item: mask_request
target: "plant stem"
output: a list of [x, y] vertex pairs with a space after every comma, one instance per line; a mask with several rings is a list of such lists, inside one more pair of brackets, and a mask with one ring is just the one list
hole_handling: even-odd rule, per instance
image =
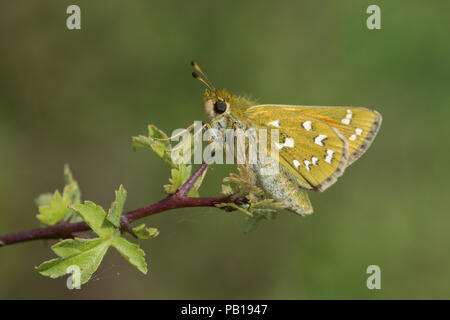
[[[121, 220], [121, 226], [122, 230], [134, 234], [129, 223], [154, 214], [177, 208], [192, 207], [214, 207], [216, 204], [234, 202], [231, 196], [206, 198], [192, 198], [187, 196], [194, 184], [202, 174], [208, 167], [208, 163], [203, 163], [185, 183], [173, 194], [164, 199], [145, 207], [133, 210], [123, 214]], [[90, 230], [89, 226], [84, 222], [70, 223], [65, 222], [52, 226], [3, 235], [0, 236], [0, 246], [42, 239], [55, 239], [80, 237], [77, 233]]]

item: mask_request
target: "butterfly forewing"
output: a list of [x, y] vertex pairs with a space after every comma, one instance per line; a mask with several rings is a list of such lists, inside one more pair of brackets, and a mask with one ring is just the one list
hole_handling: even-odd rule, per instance
[[[272, 105], [250, 107], [245, 113], [245, 118], [257, 128], [279, 129], [279, 142], [274, 147], [278, 149], [280, 165], [290, 168], [289, 172], [298, 182], [301, 187], [312, 188], [322, 191], [335, 182], [338, 177], [342, 174], [347, 164], [348, 154], [348, 145], [346, 140], [339, 131], [325, 121], [311, 115], [299, 112], [295, 107], [281, 107]], [[268, 130], [269, 142], [271, 130]], [[267, 146], [270, 150], [270, 142]]]
[[318, 118], [326, 122], [339, 131], [344, 137], [347, 140], [349, 152], [349, 157], [347, 166], [351, 164], [359, 158], [369, 147], [376, 135], [381, 124], [382, 119], [380, 114], [376, 111], [373, 111], [366, 108], [358, 107], [302, 107], [304, 106], [295, 107], [289, 106], [289, 110], [297, 110], [302, 113]]

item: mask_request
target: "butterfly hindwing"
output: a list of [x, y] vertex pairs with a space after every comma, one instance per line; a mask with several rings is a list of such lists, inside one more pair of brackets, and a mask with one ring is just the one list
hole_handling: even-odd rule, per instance
[[[290, 175], [295, 178], [300, 186], [321, 191], [332, 185], [343, 172], [347, 164], [348, 154], [348, 145], [346, 140], [339, 131], [325, 121], [305, 113], [299, 113], [296, 108], [288, 108], [270, 105], [252, 107], [246, 110], [245, 115], [246, 120], [253, 124], [256, 128], [279, 129], [279, 143], [275, 145], [279, 153], [279, 161], [282, 166], [289, 168]], [[270, 129], [267, 134], [270, 138]], [[267, 146], [270, 150], [270, 142]]]

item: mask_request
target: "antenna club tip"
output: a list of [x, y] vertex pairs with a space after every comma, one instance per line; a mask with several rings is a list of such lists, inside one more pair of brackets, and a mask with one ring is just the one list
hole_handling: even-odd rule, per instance
[[199, 79], [200, 78], [198, 74], [196, 72], [192, 72], [192, 76], [196, 79]]
[[195, 67], [197, 64], [194, 60], [191, 60], [190, 65], [191, 63], [191, 66]]

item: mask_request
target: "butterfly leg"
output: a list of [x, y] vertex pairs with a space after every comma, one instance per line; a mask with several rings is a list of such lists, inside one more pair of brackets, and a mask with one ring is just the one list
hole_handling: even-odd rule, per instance
[[247, 181], [249, 185], [249, 190], [251, 191], [253, 186], [252, 171], [250, 169], [248, 160], [245, 153], [244, 154], [245, 168], [247, 176]]
[[[159, 139], [155, 138], [155, 140], [165, 141], [166, 140], [170, 140], [181, 135], [186, 134], [184, 133], [189, 132], [196, 127], [194, 123], [187, 128], [180, 132], [168, 138], [164, 139]], [[202, 133], [205, 128], [210, 129], [212, 128], [211, 124], [209, 123], [202, 122], [202, 127], [198, 130], [193, 132], [192, 139], [195, 139], [198, 135]], [[174, 150], [169, 150], [165, 151], [170, 153], [177, 150], [177, 148], [172, 149]], [[181, 143], [179, 148], [183, 147]], [[204, 160], [208, 160], [210, 159], [206, 159]]]
[[[241, 144], [237, 146], [238, 153], [242, 151], [243, 155], [245, 174], [246, 172], [248, 186], [250, 191], [253, 189], [254, 180], [253, 177], [253, 172], [250, 168], [249, 162], [248, 160], [247, 153], [250, 149], [248, 143], [245, 142], [245, 139], [237, 139], [237, 143]], [[234, 127], [235, 132], [239, 132], [240, 128], [236, 125], [232, 126]], [[236, 161], [238, 157], [239, 156], [236, 156]]]

